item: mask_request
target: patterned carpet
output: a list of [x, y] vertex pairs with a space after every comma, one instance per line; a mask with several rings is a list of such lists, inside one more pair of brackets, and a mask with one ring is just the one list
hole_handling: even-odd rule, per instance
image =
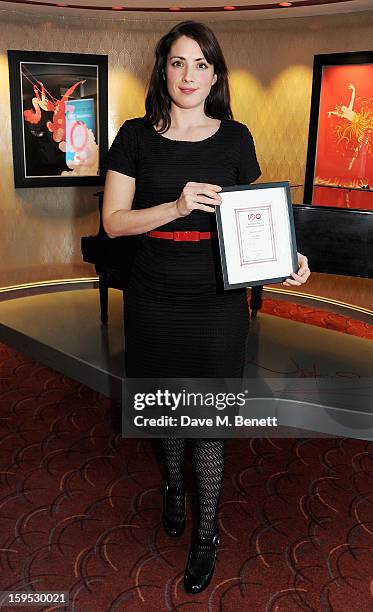
[[265, 297], [262, 307], [260, 311], [261, 312], [313, 325], [369, 339], [373, 339], [373, 325], [343, 315], [312, 307], [280, 300], [272, 299]]
[[161, 526], [161, 471], [158, 440], [123, 439], [120, 434], [120, 407], [103, 396], [0, 343], [0, 561], [2, 590], [69, 591], [69, 606], [14, 607], [1, 610], [38, 610], [46, 612], [152, 612], [188, 610], [199, 612], [298, 612], [373, 612], [373, 442], [343, 438], [263, 439], [227, 440], [225, 478], [219, 511], [221, 542], [213, 581], [203, 593], [194, 596], [184, 593], [182, 582], [195, 512], [195, 495], [189, 453], [187, 458], [188, 518], [187, 530], [179, 540], [169, 539]]

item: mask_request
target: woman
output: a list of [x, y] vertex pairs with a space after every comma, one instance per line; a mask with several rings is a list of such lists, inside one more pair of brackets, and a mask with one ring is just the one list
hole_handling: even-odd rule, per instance
[[[221, 203], [219, 192], [223, 186], [251, 183], [260, 176], [253, 140], [248, 128], [232, 119], [226, 64], [220, 47], [212, 31], [203, 24], [187, 21], [177, 25], [157, 43], [155, 62], [146, 99], [146, 117], [126, 121], [119, 130], [108, 155], [103, 212], [104, 227], [109, 236], [141, 235], [125, 298], [125, 344], [126, 376], [131, 377], [242, 377], [249, 320], [245, 289], [225, 291], [221, 288], [220, 268], [216, 258], [216, 241], [211, 238], [215, 227], [215, 207]], [[224, 440], [216, 439], [193, 439], [192, 461], [199, 502], [199, 522], [196, 536], [192, 542], [184, 579], [185, 591], [195, 593], [207, 587], [213, 573], [219, 536], [216, 517], [223, 476], [224, 456]], [[162, 439], [166, 480], [164, 490], [163, 525], [170, 536], [180, 536], [185, 526], [185, 494], [183, 464], [186, 439]], [[286, 286], [303, 284], [310, 274], [306, 257], [299, 255], [300, 269], [284, 282]]]

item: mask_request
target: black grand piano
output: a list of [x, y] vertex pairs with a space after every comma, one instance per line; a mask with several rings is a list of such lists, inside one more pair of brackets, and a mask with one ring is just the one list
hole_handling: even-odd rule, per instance
[[[293, 204], [293, 211], [298, 251], [307, 255], [311, 271], [332, 274], [373, 278], [373, 211], [351, 210], [332, 207]], [[108, 287], [123, 290], [127, 280], [126, 275], [127, 265], [123, 267], [123, 261], [132, 259], [136, 243], [136, 237], [127, 237], [109, 238], [103, 228], [102, 219], [103, 191], [97, 193], [100, 213], [100, 224], [98, 234], [94, 236], [86, 236], [81, 238], [81, 246], [83, 261], [94, 264], [99, 281], [101, 320], [104, 325], [108, 319]], [[253, 287], [250, 305], [251, 317], [255, 317], [262, 304], [262, 287]]]

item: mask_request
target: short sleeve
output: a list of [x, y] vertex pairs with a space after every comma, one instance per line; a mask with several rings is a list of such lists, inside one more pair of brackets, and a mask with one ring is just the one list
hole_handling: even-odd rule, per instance
[[246, 184], [251, 183], [257, 179], [261, 174], [261, 170], [257, 160], [254, 142], [251, 134], [246, 125], [242, 124], [241, 143], [241, 152], [238, 176], [238, 184]]
[[135, 178], [137, 173], [138, 151], [138, 141], [135, 127], [131, 120], [126, 120], [117, 133], [104, 161], [104, 166], [105, 170], [113, 170]]

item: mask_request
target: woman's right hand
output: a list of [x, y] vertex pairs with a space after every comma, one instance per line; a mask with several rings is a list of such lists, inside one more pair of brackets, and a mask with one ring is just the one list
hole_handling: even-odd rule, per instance
[[220, 186], [212, 184], [193, 182], [188, 182], [185, 186], [180, 196], [175, 203], [179, 216], [186, 216], [196, 209], [214, 213], [216, 205], [221, 205], [222, 199], [218, 192], [222, 189]]

